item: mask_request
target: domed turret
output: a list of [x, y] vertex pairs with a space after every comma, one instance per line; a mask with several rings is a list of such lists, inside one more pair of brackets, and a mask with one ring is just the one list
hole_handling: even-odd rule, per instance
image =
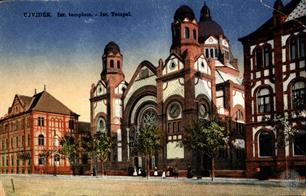
[[198, 40], [198, 26], [193, 10], [188, 6], [184, 5], [179, 7], [176, 11], [174, 15], [174, 20], [171, 26], [172, 30], [172, 43], [170, 51], [181, 55], [182, 54], [187, 50], [192, 51], [194, 57], [197, 53], [197, 51], [200, 51]]
[[185, 18], [187, 18], [191, 21], [193, 21], [195, 19], [195, 15], [193, 11], [189, 6], [185, 5], [184, 5], [180, 7], [176, 10], [174, 17], [175, 22], [177, 20], [184, 21]]
[[112, 41], [110, 42], [105, 46], [104, 53], [106, 55], [110, 53], [111, 51], [113, 54], [117, 54], [119, 52], [120, 54], [120, 50], [119, 46], [114, 42]]
[[103, 79], [107, 79], [108, 75], [112, 74], [116, 74], [123, 75], [122, 69], [123, 63], [123, 58], [120, 52], [120, 48], [119, 47], [115, 42], [111, 41], [105, 46], [103, 55], [102, 56], [102, 66], [103, 68], [101, 74], [101, 78]]
[[210, 10], [206, 4], [205, 2], [204, 5], [201, 10], [201, 15], [199, 25], [199, 42], [202, 43], [210, 36], [215, 36], [224, 35], [224, 32], [222, 28], [219, 24], [212, 20], [211, 13], [210, 15]]

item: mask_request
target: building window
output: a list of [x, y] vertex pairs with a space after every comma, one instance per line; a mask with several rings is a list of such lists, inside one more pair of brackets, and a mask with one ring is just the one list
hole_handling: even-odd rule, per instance
[[270, 67], [272, 63], [271, 58], [271, 51], [269, 46], [265, 46], [264, 49], [264, 60], [263, 58], [264, 62], [264, 66], [267, 68]]
[[44, 117], [38, 117], [38, 126], [42, 126], [43, 128], [44, 124]]
[[59, 140], [57, 135], [55, 135], [54, 138], [54, 146], [59, 146]]
[[190, 38], [190, 31], [188, 27], [185, 27], [185, 38], [188, 39]]
[[223, 89], [221, 90], [217, 90], [216, 95], [216, 105], [218, 109], [226, 107], [225, 106], [225, 98], [224, 91]]
[[168, 108], [168, 116], [173, 119], [178, 118], [181, 114], [182, 110], [180, 104], [177, 102], [173, 102], [173, 104], [172, 102]]
[[18, 119], [15, 123], [15, 131], [19, 130], [18, 129]]
[[224, 50], [224, 59], [230, 60], [230, 53], [226, 50]]
[[305, 90], [306, 92], [306, 87], [305, 82], [301, 81], [299, 81], [295, 83], [292, 88], [292, 101], [293, 109], [302, 109], [305, 105], [306, 101]]
[[301, 34], [303, 35], [291, 37], [289, 41], [289, 58], [291, 61], [294, 60], [305, 57], [305, 34]]
[[259, 156], [263, 157], [266, 156], [272, 156], [273, 154], [274, 148], [273, 139], [273, 135], [272, 133], [267, 131], [264, 131], [260, 133], [259, 138]]
[[272, 56], [271, 47], [268, 43], [267, 45], [261, 47], [257, 47], [255, 50], [255, 59], [256, 69], [259, 70], [263, 68], [269, 68], [272, 64]]
[[215, 58], [218, 58], [219, 56], [218, 49], [217, 48], [213, 49], [215, 50]]
[[27, 140], [27, 145], [30, 146], [30, 140], [31, 142], [30, 138], [30, 134], [28, 134], [28, 139], [27, 137], [28, 142]]
[[207, 48], [206, 47], [205, 52], [206, 58], [209, 58], [209, 49]]
[[157, 119], [157, 115], [156, 110], [151, 107], [148, 107], [148, 108], [144, 110], [141, 114], [139, 119], [139, 123], [141, 126], [145, 126], [156, 125]]
[[41, 165], [45, 165], [45, 157], [44, 156], [40, 154], [38, 160], [39, 163], [37, 164]]
[[261, 69], [262, 67], [262, 55], [263, 57], [262, 53], [262, 49], [261, 48], [257, 48], [256, 51], [256, 67], [257, 69]]
[[13, 138], [11, 138], [11, 148], [13, 148], [14, 147], [13, 142]]
[[200, 119], [208, 119], [209, 117], [210, 110], [209, 109], [209, 104], [205, 103], [207, 102], [203, 102], [199, 104], [198, 111], [198, 115]]
[[101, 117], [99, 117], [97, 123], [97, 132], [105, 132], [106, 126], [105, 120]]
[[22, 145], [24, 148], [25, 144], [25, 136], [22, 136]]
[[271, 105], [270, 96], [270, 92], [268, 88], [262, 88], [257, 94], [257, 101], [258, 113], [266, 113], [271, 111]]
[[18, 149], [19, 145], [19, 140], [17, 136], [16, 138], [16, 146]]
[[39, 145], [43, 146], [44, 144], [44, 136], [42, 134], [38, 136], [38, 145]]
[[149, 70], [147, 69], [142, 69], [139, 74], [139, 78], [137, 79], [143, 79], [149, 77]]
[[197, 30], [193, 29], [193, 36], [194, 40], [197, 40], [197, 36], [196, 31]]
[[296, 46], [297, 46], [296, 42], [296, 38], [291, 38], [290, 43], [289, 41], [290, 45], [289, 43], [290, 51], [290, 60], [295, 60], [297, 56], [296, 53]]
[[293, 139], [294, 145], [294, 155], [306, 155], [306, 130], [298, 130], [294, 135]]
[[113, 68], [114, 68], [114, 60], [110, 60], [110, 67]]
[[69, 129], [74, 129], [74, 121], [73, 120], [69, 120]]
[[57, 153], [54, 157], [54, 164], [57, 166], [61, 165], [60, 164], [60, 157]]
[[210, 58], [214, 58], [214, 49], [212, 47], [210, 50]]
[[120, 69], [120, 61], [118, 59], [117, 64], [117, 68]]
[[26, 125], [27, 123], [27, 127], [30, 127], [30, 118], [28, 116], [27, 121]]
[[[11, 164], [9, 165], [14, 166], [14, 157], [15, 156], [11, 155]], [[12, 173], [13, 173], [13, 172], [12, 171]]]
[[241, 110], [237, 110], [236, 113], [236, 121], [244, 121], [244, 119], [243, 112]]

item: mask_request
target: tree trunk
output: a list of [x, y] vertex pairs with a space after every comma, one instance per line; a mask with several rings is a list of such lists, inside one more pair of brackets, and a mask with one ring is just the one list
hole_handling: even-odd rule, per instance
[[105, 161], [101, 160], [101, 175], [104, 176], [104, 162]]
[[149, 162], [149, 155], [147, 155], [146, 158], [147, 174], [147, 178], [149, 178], [150, 173]]
[[211, 164], [212, 165], [211, 168], [211, 180], [214, 181], [215, 171], [215, 161], [213, 156], [211, 160], [212, 161]]
[[288, 179], [289, 177], [288, 166], [288, 162], [287, 155], [285, 155], [285, 179]]

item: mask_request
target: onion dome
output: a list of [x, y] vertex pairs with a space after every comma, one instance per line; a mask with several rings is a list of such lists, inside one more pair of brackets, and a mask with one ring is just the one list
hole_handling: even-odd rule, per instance
[[222, 28], [219, 24], [212, 20], [211, 13], [210, 15], [210, 10], [206, 4], [205, 2], [204, 5], [201, 10], [201, 15], [199, 25], [199, 42], [202, 43], [210, 36], [215, 36], [224, 35], [224, 32]]
[[186, 17], [187, 18], [191, 21], [193, 21], [195, 19], [195, 15], [193, 11], [190, 7], [186, 5], [183, 5], [177, 9], [175, 13], [174, 18], [175, 22], [177, 20], [183, 21]]
[[106, 45], [104, 50], [104, 54], [109, 54], [111, 52], [114, 54], [120, 53], [120, 49], [119, 46], [114, 42], [112, 41], [110, 42]]

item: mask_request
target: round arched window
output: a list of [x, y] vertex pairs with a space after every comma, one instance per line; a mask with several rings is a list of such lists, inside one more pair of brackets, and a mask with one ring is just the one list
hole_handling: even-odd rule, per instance
[[209, 114], [209, 110], [207, 105], [205, 104], [200, 104], [199, 107], [198, 111], [199, 115], [199, 118], [206, 119], [208, 118]]
[[97, 123], [97, 132], [100, 131], [101, 132], [105, 132], [106, 125], [105, 120], [101, 117], [99, 117]]
[[182, 110], [180, 104], [178, 102], [174, 102], [170, 104], [168, 111], [168, 115], [172, 118], [178, 118], [181, 114]]
[[260, 133], [259, 138], [259, 155], [262, 156], [271, 156], [273, 155], [274, 147], [273, 138], [273, 134], [270, 132], [264, 131]]
[[155, 125], [157, 121], [157, 114], [155, 109], [151, 107], [149, 107], [145, 108], [140, 114], [139, 119], [139, 124], [142, 126], [146, 126]]

